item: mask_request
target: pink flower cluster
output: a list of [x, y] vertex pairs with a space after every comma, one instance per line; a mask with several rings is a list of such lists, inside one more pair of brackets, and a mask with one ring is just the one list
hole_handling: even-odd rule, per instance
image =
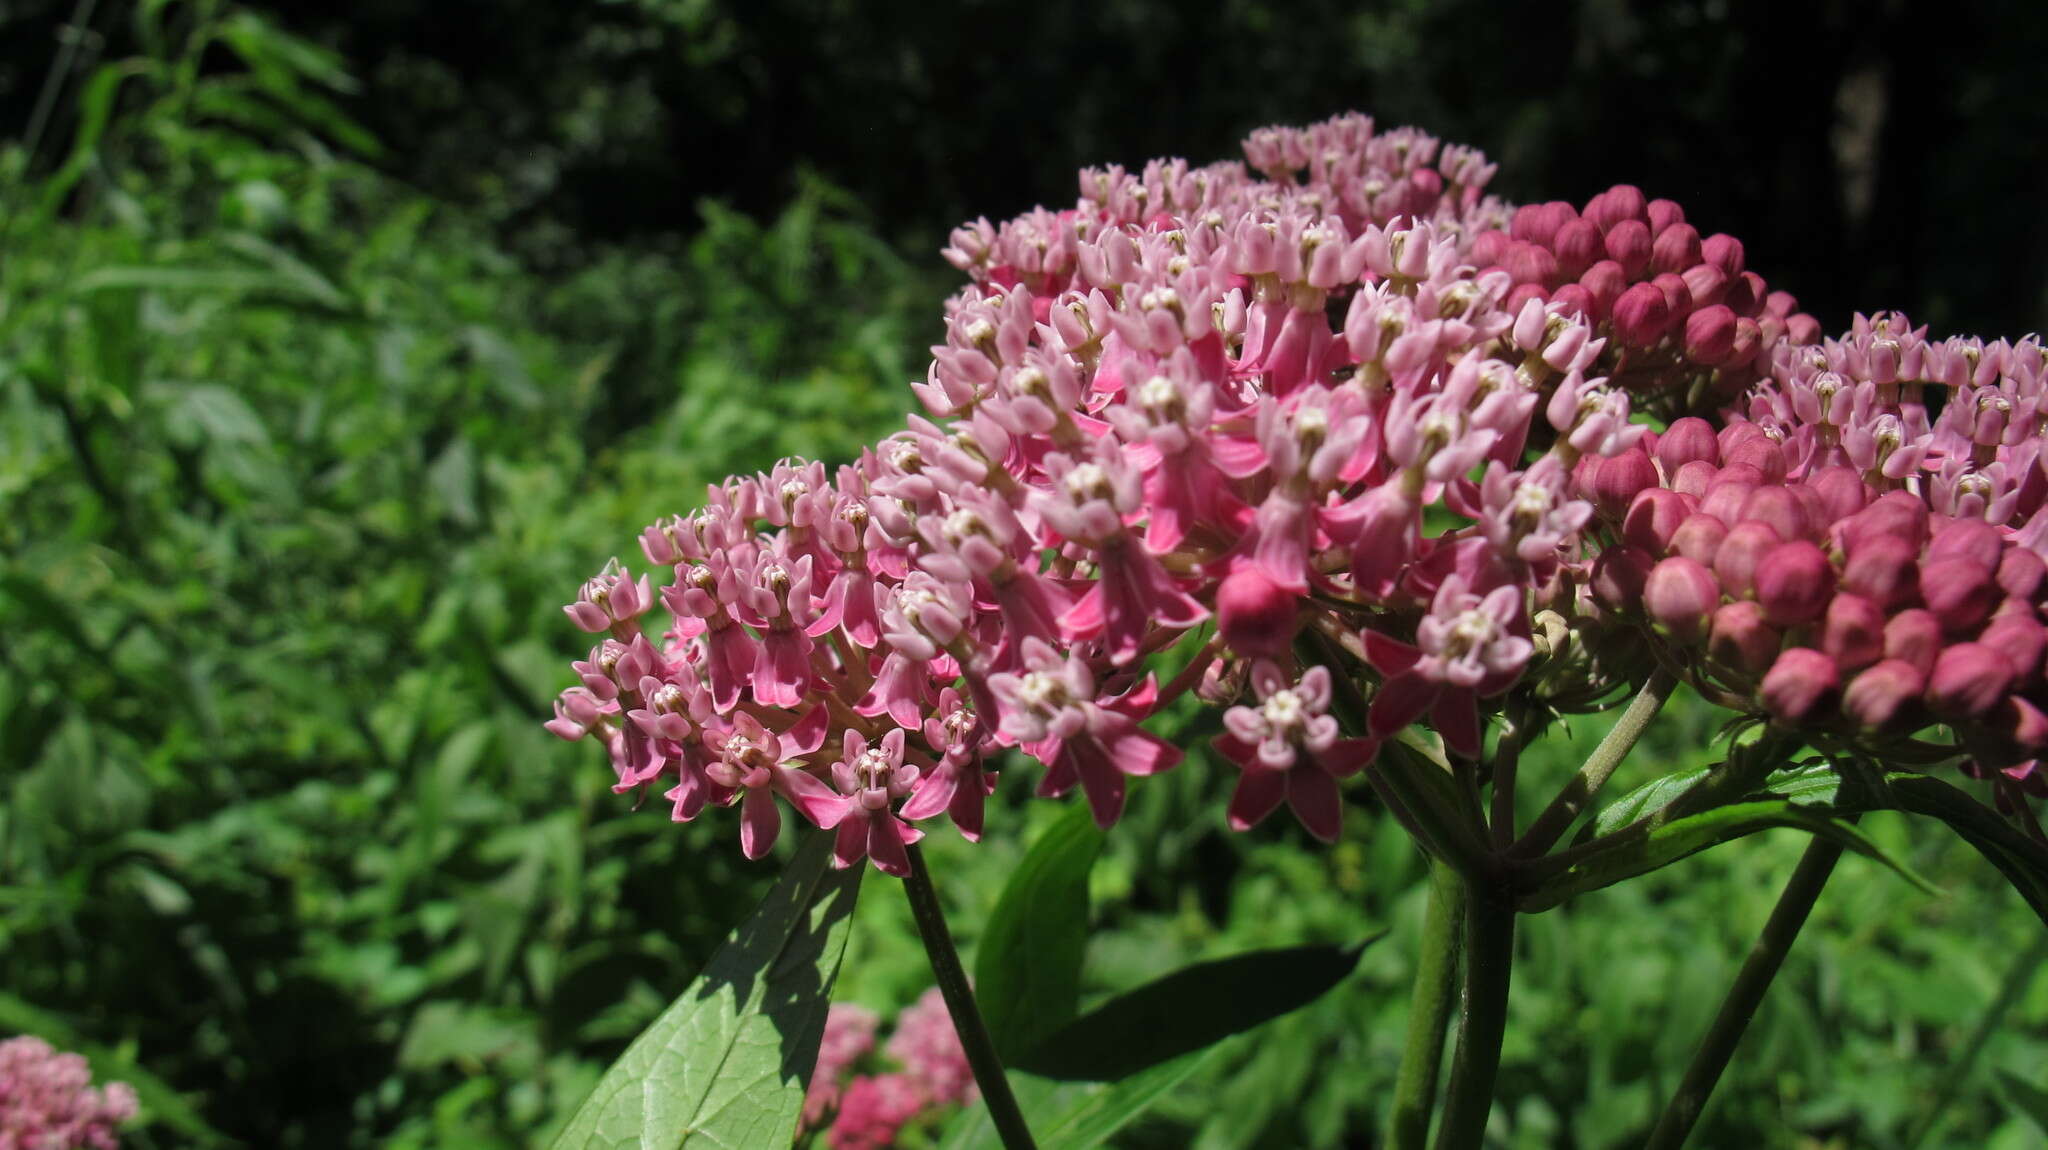
[[111, 1083], [97, 1090], [91, 1086], [91, 1073], [84, 1057], [57, 1051], [39, 1037], [21, 1036], [0, 1042], [0, 1150], [114, 1150], [118, 1145], [116, 1127], [134, 1117], [138, 1110], [135, 1092], [124, 1083]]
[[[1639, 649], [1645, 609], [1666, 638], [1659, 655], [1731, 705], [1788, 720], [1829, 719], [1856, 736], [1945, 718], [1974, 753], [2008, 763], [2040, 741], [2037, 569], [2039, 346], [1930, 341], [1887, 316], [1825, 344], [1789, 295], [1769, 290], [1731, 236], [1700, 236], [1675, 204], [1617, 186], [1584, 204], [1507, 205], [1483, 193], [1494, 168], [1477, 152], [1351, 114], [1303, 129], [1262, 129], [1245, 142], [1248, 163], [1085, 170], [1076, 206], [956, 229], [944, 254], [971, 282], [947, 304], [946, 335], [916, 392], [929, 413], [840, 468], [793, 460], [710, 489], [705, 507], [649, 526], [640, 544], [661, 585], [611, 564], [566, 611], [597, 639], [549, 728], [606, 745], [622, 792], [661, 787], [677, 820], [738, 804], [747, 855], [768, 851], [786, 805], [837, 835], [837, 861], [903, 874], [919, 822], [943, 815], [978, 838], [993, 752], [1014, 747], [1039, 764], [1038, 793], [1082, 792], [1102, 826], [1121, 814], [1128, 780], [1174, 767], [1182, 752], [1144, 728], [1147, 717], [1188, 692], [1225, 709], [1217, 751], [1241, 770], [1229, 821], [1246, 829], [1285, 802], [1313, 835], [1338, 836], [1341, 781], [1372, 763], [1382, 739], [1426, 718], [1455, 758], [1479, 757], [1486, 713], [1530, 677], [1550, 702], [1611, 693], [1595, 648]], [[1368, 729], [1341, 736], [1330, 708], [1370, 668]], [[1309, 639], [1358, 660], [1336, 672], [1296, 654]], [[1903, 633], [1896, 648], [1868, 636], [1872, 608]], [[1166, 653], [1178, 672], [1161, 685], [1147, 664]], [[1661, 437], [1634, 418], [1637, 407], [1671, 423]], [[1720, 430], [1696, 416], [1735, 401]]]
[[870, 1074], [857, 1073], [857, 1066], [873, 1052], [880, 1019], [874, 1012], [850, 1003], [830, 1007], [818, 1062], [806, 1092], [802, 1123], [804, 1130], [825, 1129], [832, 1150], [880, 1150], [893, 1145], [903, 1128], [977, 1097], [972, 1074], [940, 992], [935, 987], [899, 1014], [885, 1052], [901, 1069]]

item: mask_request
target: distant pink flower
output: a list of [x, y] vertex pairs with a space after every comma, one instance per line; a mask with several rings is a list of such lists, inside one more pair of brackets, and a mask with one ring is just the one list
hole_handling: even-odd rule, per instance
[[917, 1118], [924, 1105], [922, 1092], [908, 1075], [899, 1073], [856, 1077], [841, 1096], [838, 1114], [829, 1130], [828, 1141], [833, 1150], [885, 1150], [893, 1146], [900, 1131]]
[[842, 1079], [860, 1059], [873, 1050], [881, 1018], [872, 1010], [851, 1003], [833, 1003], [828, 1010], [820, 1043], [818, 1059], [807, 1086], [801, 1120], [803, 1129], [814, 1129], [838, 1105], [843, 1087]]
[[933, 986], [897, 1016], [895, 1032], [887, 1044], [886, 1052], [900, 1063], [930, 1105], [964, 1104], [973, 1100], [977, 1093], [972, 1071], [940, 989]]
[[85, 1059], [77, 1054], [58, 1052], [40, 1037], [20, 1036], [0, 1042], [0, 1150], [117, 1150], [117, 1127], [135, 1116], [139, 1105], [134, 1090], [124, 1083], [111, 1083], [95, 1090], [91, 1085], [91, 1072]]

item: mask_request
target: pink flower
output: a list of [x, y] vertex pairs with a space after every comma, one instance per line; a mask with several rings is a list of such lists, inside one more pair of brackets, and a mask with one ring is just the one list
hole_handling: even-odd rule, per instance
[[85, 1059], [77, 1054], [58, 1052], [39, 1037], [19, 1036], [0, 1043], [0, 1150], [114, 1150], [118, 1145], [117, 1127], [136, 1116], [139, 1104], [134, 1090], [124, 1083], [111, 1083], [95, 1090], [91, 1085], [91, 1072]]
[[1137, 726], [1137, 718], [1148, 710], [1157, 692], [1150, 682], [1118, 697], [1097, 698], [1094, 678], [1083, 659], [1072, 655], [1064, 657], [1036, 639], [1023, 644], [1023, 672], [991, 675], [987, 683], [1002, 707], [1001, 731], [1050, 768], [1040, 786], [1041, 794], [1058, 795], [1081, 783], [1099, 826], [1108, 827], [1120, 816], [1125, 800], [1124, 775], [1148, 776], [1178, 764], [1182, 752]]
[[1336, 719], [1327, 713], [1332, 690], [1329, 668], [1312, 666], [1291, 686], [1278, 666], [1263, 659], [1253, 665], [1251, 680], [1260, 705], [1231, 707], [1222, 718], [1227, 732], [1215, 738], [1214, 746], [1242, 770], [1229, 810], [1231, 828], [1245, 831], [1267, 817], [1285, 799], [1303, 825], [1320, 839], [1334, 842], [1340, 834], [1342, 807], [1337, 781], [1360, 771], [1377, 754], [1377, 741], [1364, 738], [1340, 738]]
[[909, 794], [919, 775], [919, 768], [903, 764], [905, 732], [897, 727], [872, 746], [859, 731], [849, 730], [844, 734], [842, 759], [832, 766], [833, 777], [844, 799], [840, 810], [829, 823], [821, 820], [820, 825], [836, 826], [834, 865], [845, 869], [867, 856], [884, 872], [903, 877], [910, 873], [906, 847], [922, 839], [922, 833], [895, 814], [894, 804]]
[[829, 1007], [820, 1043], [818, 1059], [807, 1086], [801, 1118], [802, 1129], [815, 1129], [838, 1104], [842, 1090], [842, 1079], [860, 1059], [873, 1050], [880, 1017], [873, 1011], [855, 1004], [834, 1003]]
[[894, 1145], [900, 1131], [917, 1118], [924, 1105], [923, 1094], [907, 1074], [884, 1074], [854, 1078], [841, 1097], [838, 1114], [829, 1132], [828, 1141], [833, 1150], [886, 1150]]
[[978, 714], [968, 708], [956, 689], [949, 687], [941, 691], [936, 715], [924, 721], [923, 732], [926, 743], [941, 756], [937, 764], [923, 773], [912, 796], [899, 811], [906, 820], [930, 818], [945, 811], [968, 841], [978, 841], [982, 830], [985, 798], [994, 788], [997, 776], [984, 770], [982, 757], [995, 741]]
[[970, 1103], [977, 1095], [972, 1071], [940, 989], [934, 987], [925, 991], [915, 1003], [898, 1014], [895, 1032], [887, 1044], [886, 1052], [903, 1066], [907, 1075], [920, 1091], [929, 1107]]
[[1501, 586], [1482, 596], [1468, 592], [1463, 578], [1454, 574], [1443, 579], [1428, 614], [1417, 627], [1417, 644], [1412, 646], [1371, 630], [1364, 633], [1366, 657], [1386, 679], [1372, 703], [1369, 724], [1373, 738], [1384, 740], [1427, 712], [1449, 749], [1466, 758], [1478, 758], [1481, 748], [1475, 700], [1504, 693], [1517, 680], [1533, 652], [1520, 587]]
[[771, 794], [780, 794], [816, 825], [826, 828], [834, 827], [843, 811], [843, 798], [815, 776], [791, 765], [791, 761], [815, 754], [823, 744], [828, 721], [822, 706], [811, 711], [791, 729], [780, 734], [768, 730], [750, 712], [735, 712], [730, 727], [718, 732], [713, 743], [719, 758], [704, 768], [704, 774], [714, 785], [742, 793], [741, 845], [747, 858], [759, 859], [771, 849], [781, 827], [781, 817]]

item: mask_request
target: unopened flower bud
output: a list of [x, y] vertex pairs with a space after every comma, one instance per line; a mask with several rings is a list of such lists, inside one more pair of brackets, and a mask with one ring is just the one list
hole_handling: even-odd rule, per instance
[[1853, 556], [1864, 541], [1881, 536], [1896, 536], [1905, 540], [1917, 551], [1926, 542], [1929, 515], [1925, 501], [1910, 492], [1890, 492], [1876, 499], [1840, 526], [1840, 540], [1843, 551]]
[[1760, 674], [1771, 666], [1779, 652], [1782, 635], [1764, 620], [1761, 607], [1751, 600], [1721, 605], [1715, 612], [1710, 625], [1709, 654], [1714, 660], [1728, 667], [1750, 674]]
[[1219, 632], [1231, 649], [1246, 657], [1284, 658], [1291, 645], [1296, 628], [1298, 595], [1272, 582], [1259, 567], [1247, 565], [1239, 568], [1223, 579], [1216, 590], [1216, 606]]
[[1566, 283], [1550, 294], [1550, 304], [1566, 314], [1577, 314], [1584, 317], [1590, 322], [1597, 322], [1604, 317], [1589, 290], [1577, 283]]
[[1678, 223], [1658, 230], [1653, 243], [1651, 268], [1654, 273], [1681, 272], [1699, 263], [1701, 254], [1701, 244], [1697, 230], [1686, 224]]
[[2006, 549], [1996, 573], [1996, 582], [2007, 596], [2029, 602], [2037, 601], [2044, 579], [2048, 575], [2048, 566], [2035, 552], [2019, 547]]
[[1653, 233], [1659, 234], [1671, 227], [1685, 223], [1685, 218], [1682, 206], [1668, 199], [1650, 200], [1645, 209], [1647, 219]]
[[[1685, 269], [1680, 274], [1697, 309], [1705, 310], [1723, 304], [1730, 278], [1718, 268], [1710, 264], [1702, 263]], [[1731, 308], [1728, 313], [1730, 322], [1731, 342], [1733, 321], [1737, 317]]]
[[1696, 460], [1702, 460], [1718, 466], [1720, 460], [1718, 443], [1712, 426], [1702, 418], [1689, 416], [1674, 421], [1657, 440], [1656, 458], [1668, 474], [1675, 474], [1684, 464]]
[[2012, 663], [2001, 653], [1984, 644], [1967, 642], [1951, 645], [1941, 652], [1929, 677], [1924, 697], [1934, 714], [1951, 719], [1980, 717], [1990, 714], [2009, 693], [2016, 677]]
[[1653, 348], [1663, 336], [1671, 321], [1671, 310], [1663, 292], [1653, 285], [1639, 283], [1625, 290], [1614, 304], [1612, 320], [1616, 337], [1626, 346], [1642, 349]]
[[2004, 597], [1988, 567], [1971, 558], [1947, 558], [1923, 564], [1920, 571], [1920, 588], [1923, 601], [1949, 634], [1962, 634], [1972, 631], [1986, 620]]
[[1685, 497], [1674, 491], [1659, 487], [1648, 487], [1638, 492], [1629, 506], [1623, 522], [1623, 539], [1653, 554], [1664, 555], [1680, 525], [1691, 515]]
[[1737, 318], [1732, 311], [1724, 305], [1715, 304], [1694, 312], [1687, 318], [1685, 328], [1685, 353], [1691, 360], [1709, 366], [1718, 366], [1731, 360], [1734, 349]]
[[1989, 623], [1978, 637], [1977, 642], [2004, 655], [2014, 667], [2017, 685], [2029, 686], [2040, 674], [2044, 649], [2048, 644], [2048, 633], [2033, 615], [2031, 608], [2021, 604], [2022, 610], [2009, 613], [2003, 611]]
[[1649, 553], [1637, 547], [1622, 545], [1605, 548], [1596, 561], [1592, 581], [1592, 589], [1599, 602], [1612, 609], [1632, 612], [1641, 605], [1644, 586], [1655, 561]]
[[1878, 604], [1859, 595], [1845, 593], [1834, 596], [1827, 607], [1822, 634], [1821, 649], [1832, 658], [1844, 672], [1853, 672], [1883, 658], [1886, 616]]
[[1703, 499], [1713, 483], [1718, 478], [1719, 469], [1715, 464], [1702, 460], [1694, 460], [1680, 465], [1671, 475], [1669, 486], [1679, 493], [1692, 496], [1697, 499]]
[[1724, 460], [1727, 467], [1747, 464], [1756, 467], [1763, 475], [1765, 481], [1775, 484], [1784, 482], [1789, 472], [1783, 449], [1778, 443], [1765, 436], [1757, 436], [1745, 440], [1730, 450], [1724, 448]]
[[1682, 276], [1675, 273], [1667, 272], [1655, 276], [1650, 282], [1665, 298], [1670, 325], [1682, 326], [1683, 318], [1693, 310], [1696, 302]]
[[1607, 231], [1604, 238], [1604, 246], [1607, 257], [1616, 263], [1630, 280], [1643, 275], [1649, 267], [1653, 249], [1653, 238], [1647, 224], [1632, 219], [1618, 223]]
[[1714, 560], [1714, 571], [1725, 592], [1735, 598], [1750, 598], [1756, 590], [1755, 576], [1759, 564], [1766, 555], [1784, 542], [1773, 528], [1761, 522], [1741, 522], [1730, 530]]
[[1918, 601], [1920, 576], [1918, 548], [1904, 539], [1889, 535], [1875, 535], [1867, 538], [1852, 552], [1844, 565], [1842, 583], [1845, 589], [1870, 600], [1886, 611], [1910, 605]]
[[1720, 587], [1709, 570], [1702, 563], [1680, 556], [1673, 556], [1660, 561], [1651, 571], [1644, 586], [1643, 601], [1647, 614], [1679, 643], [1697, 643], [1706, 637], [1710, 620], [1721, 604]]
[[1591, 493], [1603, 514], [1616, 518], [1622, 517], [1638, 493], [1658, 484], [1658, 475], [1648, 455], [1641, 447], [1635, 447], [1602, 462], [1590, 477]]
[[1779, 484], [1768, 484], [1754, 489], [1743, 504], [1738, 521], [1755, 521], [1769, 524], [1783, 540], [1806, 539], [1812, 526], [1804, 506], [1793, 490]]
[[1593, 310], [1589, 317], [1597, 321], [1608, 319], [1616, 302], [1630, 284], [1620, 264], [1610, 259], [1598, 261], [1586, 270], [1579, 280], [1580, 285], [1591, 295]]
[[1827, 523], [1838, 522], [1857, 513], [1866, 505], [1868, 494], [1861, 477], [1853, 468], [1838, 465], [1823, 468], [1808, 476], [1805, 486], [1812, 489], [1818, 496], [1827, 514]]
[[1711, 566], [1729, 531], [1719, 519], [1707, 514], [1695, 512], [1688, 517], [1671, 536], [1668, 546], [1669, 553], [1680, 555]]
[[1756, 599], [1764, 609], [1766, 620], [1780, 627], [1795, 626], [1819, 618], [1835, 591], [1835, 574], [1824, 552], [1814, 543], [1802, 539], [1783, 543], [1765, 554], [1754, 569]]
[[1840, 686], [1838, 671], [1833, 661], [1820, 651], [1807, 648], [1791, 648], [1781, 652], [1761, 682], [1759, 695], [1766, 709], [1776, 718], [1785, 722], [1801, 722], [1817, 716], [1832, 701]]
[[1943, 639], [1940, 623], [1931, 612], [1917, 607], [1894, 614], [1886, 624], [1884, 654], [1887, 659], [1899, 659], [1911, 664], [1924, 675], [1931, 671], [1942, 647]]
[[1744, 269], [1744, 246], [1740, 240], [1727, 234], [1716, 234], [1701, 241], [1701, 261], [1718, 267], [1730, 277], [1740, 276]]
[[1848, 685], [1843, 694], [1842, 711], [1866, 730], [1876, 731], [1885, 729], [1909, 715], [1925, 685], [1925, 675], [1911, 663], [1900, 659], [1885, 659], [1863, 670]]
[[1929, 563], [1949, 559], [1968, 559], [1988, 571], [1995, 571], [2003, 555], [2004, 541], [1998, 529], [1981, 520], [1957, 519], [1943, 526], [1936, 532], [1928, 545], [1925, 558]]
[[1550, 245], [1555, 254], [1559, 273], [1568, 280], [1575, 280], [1595, 262], [1605, 255], [1601, 231], [1595, 224], [1583, 219], [1578, 219], [1567, 223], [1558, 229]]
[[[1699, 510], [1716, 518], [1729, 525], [1740, 523], [1742, 509], [1757, 486], [1753, 481], [1718, 473], [1701, 497]], [[1754, 474], [1754, 468], [1744, 468], [1747, 473]]]

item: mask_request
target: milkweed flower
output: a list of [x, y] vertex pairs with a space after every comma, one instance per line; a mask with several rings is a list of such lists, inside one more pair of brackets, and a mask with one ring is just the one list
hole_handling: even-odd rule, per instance
[[119, 1143], [117, 1128], [138, 1114], [138, 1099], [132, 1087], [118, 1081], [96, 1088], [91, 1085], [91, 1072], [85, 1059], [77, 1054], [57, 1051], [42, 1039], [31, 1036], [18, 1036], [0, 1042], [0, 1150], [115, 1150]]

